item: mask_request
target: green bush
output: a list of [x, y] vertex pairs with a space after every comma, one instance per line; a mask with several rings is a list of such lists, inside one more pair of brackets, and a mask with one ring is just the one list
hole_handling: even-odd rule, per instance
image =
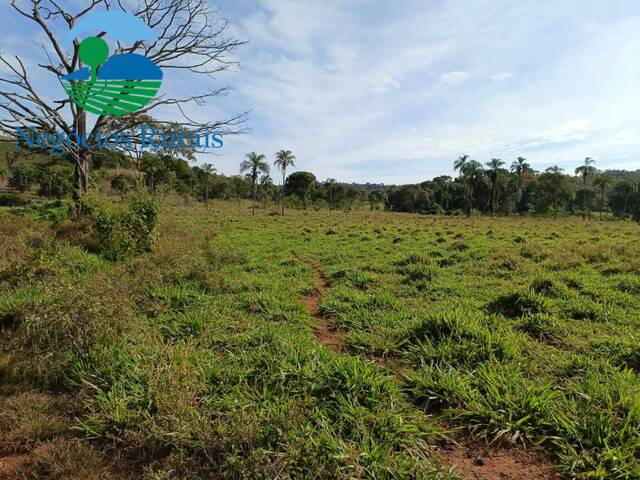
[[8, 193], [0, 194], [0, 206], [13, 207], [23, 206], [28, 204], [31, 202], [26, 198], [20, 194]]
[[154, 238], [154, 232], [158, 219], [158, 206], [154, 198], [143, 192], [139, 192], [129, 200], [125, 207], [118, 207], [108, 205], [94, 196], [88, 195], [81, 199], [81, 207], [88, 217], [91, 223], [91, 236], [96, 249], [106, 258], [114, 260], [133, 254], [151, 250]]

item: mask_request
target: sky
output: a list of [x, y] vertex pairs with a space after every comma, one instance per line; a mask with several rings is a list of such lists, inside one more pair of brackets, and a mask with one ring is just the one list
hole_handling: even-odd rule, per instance
[[[554, 163], [570, 172], [587, 156], [595, 158], [598, 168], [640, 169], [640, 3], [636, 0], [534, 0], [212, 0], [220, 15], [231, 22], [230, 35], [248, 42], [234, 53], [240, 67], [212, 78], [192, 74], [175, 78], [163, 88], [199, 91], [227, 85], [233, 88], [229, 95], [188, 111], [199, 118], [214, 120], [249, 109], [248, 134], [227, 137], [219, 155], [200, 156], [198, 161], [212, 163], [220, 173], [236, 174], [246, 152], [264, 153], [271, 162], [282, 147], [294, 151], [297, 169], [313, 172], [320, 181], [330, 177], [344, 182], [414, 183], [442, 174], [453, 175], [453, 161], [464, 153], [483, 163], [497, 156], [509, 164], [519, 156], [525, 156], [534, 167], [541, 170]], [[1, 51], [24, 54], [30, 60], [43, 61], [32, 26], [17, 20], [14, 30], [0, 31]], [[0, 7], [0, 15], [12, 15], [5, 4]], [[81, 0], [68, 0], [64, 4], [82, 4]]]

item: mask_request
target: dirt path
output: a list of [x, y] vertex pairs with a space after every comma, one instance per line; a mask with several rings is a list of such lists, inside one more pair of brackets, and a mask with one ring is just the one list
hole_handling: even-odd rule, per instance
[[328, 287], [328, 283], [326, 278], [322, 272], [318, 263], [305, 259], [300, 259], [306, 266], [313, 269], [315, 287], [313, 291], [307, 295], [303, 297], [303, 301], [307, 308], [308, 313], [315, 321], [316, 325], [314, 329], [314, 334], [321, 344], [337, 351], [342, 349], [343, 343], [338, 332], [333, 327], [329, 319], [322, 314], [320, 306], [321, 299]]
[[[504, 449], [489, 451], [479, 443], [473, 443], [465, 444], [452, 441], [447, 446], [438, 448], [437, 453], [443, 466], [448, 469], [453, 469], [457, 475], [466, 480], [560, 480], [552, 465], [540, 457], [537, 453], [520, 448]], [[313, 270], [315, 289], [310, 293], [302, 298], [310, 317], [315, 320], [314, 334], [320, 343], [336, 351], [344, 351], [344, 343], [339, 334], [332, 325], [329, 318], [323, 315], [320, 306], [321, 300], [328, 287], [328, 282], [321, 269], [321, 265], [311, 260], [299, 257], [300, 261]], [[364, 354], [367, 358], [387, 367], [390, 359], [368, 354]]]

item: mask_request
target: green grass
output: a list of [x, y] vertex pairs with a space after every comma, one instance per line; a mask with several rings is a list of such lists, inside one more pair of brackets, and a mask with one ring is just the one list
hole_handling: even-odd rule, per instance
[[[569, 478], [640, 478], [640, 435], [639, 350], [640, 322], [638, 226], [630, 223], [520, 218], [452, 218], [358, 211], [347, 213], [288, 211], [284, 218], [259, 212], [253, 216], [221, 202], [210, 209], [166, 207], [154, 250], [119, 262], [109, 261], [60, 239], [40, 221], [0, 217], [0, 233], [16, 240], [0, 244], [0, 377], [12, 403], [0, 407], [0, 429], [18, 433], [8, 437], [13, 450], [37, 452], [36, 468], [68, 468], [75, 460], [54, 442], [78, 442], [78, 455], [90, 456], [104, 468], [107, 457], [139, 478], [448, 478], [434, 450], [446, 428], [460, 428], [497, 446], [540, 445], [562, 476]], [[318, 320], [308, 316], [303, 297], [320, 292], [320, 311], [344, 343], [339, 352], [322, 345], [313, 333]], [[33, 419], [24, 414], [24, 390], [35, 396]], [[319, 289], [316, 269], [327, 279], [326, 289]], [[42, 418], [53, 419], [45, 429]]]

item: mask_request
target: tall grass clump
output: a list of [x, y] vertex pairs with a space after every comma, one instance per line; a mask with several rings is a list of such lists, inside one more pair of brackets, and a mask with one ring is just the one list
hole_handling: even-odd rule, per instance
[[489, 328], [482, 315], [469, 313], [458, 310], [430, 313], [421, 317], [416, 323], [405, 332], [402, 339], [398, 342], [397, 353], [419, 364], [469, 366], [486, 361], [500, 361], [512, 358], [517, 355], [518, 347], [509, 337], [507, 332]]

